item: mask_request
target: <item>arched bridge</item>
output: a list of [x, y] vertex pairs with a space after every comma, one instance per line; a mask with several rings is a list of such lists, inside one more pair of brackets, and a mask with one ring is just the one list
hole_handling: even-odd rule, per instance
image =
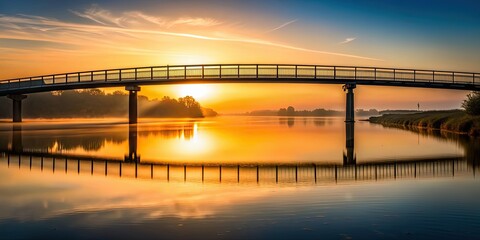
[[13, 100], [13, 122], [21, 122], [21, 101], [27, 97], [23, 94], [61, 90], [125, 86], [130, 93], [130, 123], [135, 123], [137, 119], [136, 97], [141, 85], [154, 85], [192, 83], [301, 83], [324, 84], [343, 84], [347, 95], [347, 101], [346, 122], [354, 122], [353, 89], [358, 85], [393, 86], [466, 90], [480, 91], [480, 73], [458, 72], [430, 70], [404, 69], [346, 66], [304, 65], [238, 64], [225, 64], [221, 65], [192, 65], [170, 66], [147, 67], [100, 70], [68, 73], [0, 80], [0, 96], [7, 96]]

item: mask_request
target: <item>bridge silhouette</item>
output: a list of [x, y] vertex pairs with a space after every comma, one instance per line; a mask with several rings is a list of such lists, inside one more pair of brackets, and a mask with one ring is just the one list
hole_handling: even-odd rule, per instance
[[354, 103], [353, 90], [359, 85], [429, 88], [479, 91], [480, 87], [480, 73], [411, 69], [380, 68], [374, 67], [340, 66], [310, 65], [250, 64], [224, 64], [220, 65], [193, 65], [167, 66], [111, 69], [57, 74], [0, 80], [0, 96], [6, 96], [13, 100], [13, 122], [22, 122], [22, 100], [26, 98], [26, 94], [62, 90], [114, 87], [123, 86], [129, 93], [129, 123], [136, 123], [138, 118], [137, 111], [137, 93], [141, 90], [140, 86], [147, 85], [206, 83], [292, 83], [315, 84], [342, 84], [344, 90], [347, 94], [346, 109], [346, 122], [354, 122]]

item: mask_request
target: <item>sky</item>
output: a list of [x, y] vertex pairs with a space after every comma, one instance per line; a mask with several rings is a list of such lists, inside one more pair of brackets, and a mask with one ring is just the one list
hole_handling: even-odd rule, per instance
[[[0, 0], [0, 79], [46, 74], [113, 68], [186, 64], [260, 63], [273, 64], [310, 64], [387, 67], [480, 72], [480, 1], [391, 0], [377, 1], [372, 0], [262, 1], [197, 1], [191, 0], [157, 1], [66, 1]], [[197, 98], [203, 106], [210, 107], [222, 113], [230, 113], [293, 106], [297, 109], [329, 108], [343, 110], [345, 103], [345, 95], [339, 85], [267, 84], [210, 84], [206, 85], [194, 85], [144, 86], [140, 94], [153, 98], [160, 98], [166, 95], [178, 97], [188, 94]], [[360, 86], [355, 90], [356, 108], [399, 109], [415, 109], [419, 102], [422, 109], [446, 109], [459, 108], [468, 91], [384, 87]]]

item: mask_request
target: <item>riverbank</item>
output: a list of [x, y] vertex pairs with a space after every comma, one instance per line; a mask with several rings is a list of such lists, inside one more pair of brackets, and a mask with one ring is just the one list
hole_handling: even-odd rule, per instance
[[443, 130], [463, 134], [467, 134], [471, 136], [480, 136], [480, 116], [471, 116], [460, 110], [449, 110], [447, 111], [430, 111], [412, 114], [387, 114], [377, 117], [370, 117], [369, 120], [372, 123], [377, 123], [386, 126], [410, 126], [422, 128], [435, 129]]

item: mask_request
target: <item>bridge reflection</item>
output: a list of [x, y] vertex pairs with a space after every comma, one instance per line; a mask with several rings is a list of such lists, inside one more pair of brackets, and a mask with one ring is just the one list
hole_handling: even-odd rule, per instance
[[[106, 158], [91, 156], [84, 156], [44, 151], [33, 149], [23, 149], [22, 124], [12, 124], [11, 144], [5, 149], [0, 149], [0, 161], [10, 166], [18, 166], [19, 168], [38, 169], [45, 171], [84, 174], [154, 179], [209, 182], [239, 182], [300, 183], [335, 182], [357, 180], [378, 180], [404, 178], [439, 177], [465, 175], [475, 176], [478, 166], [477, 162], [480, 158], [480, 144], [476, 144], [479, 140], [472, 144], [470, 140], [458, 135], [451, 136], [447, 133], [431, 132], [413, 128], [408, 130], [416, 131], [420, 134], [426, 134], [445, 139], [457, 138], [458, 143], [465, 147], [465, 157], [460, 157], [404, 159], [400, 161], [387, 161], [358, 164], [356, 160], [354, 136], [355, 128], [354, 122], [345, 122], [345, 149], [343, 153], [343, 165], [318, 163], [286, 164], [275, 164], [271, 163], [263, 164], [198, 164], [194, 163], [174, 164], [167, 162], [154, 162], [142, 161], [138, 152], [138, 124], [130, 124], [128, 130], [128, 152], [123, 159]], [[187, 127], [183, 134], [191, 134]], [[179, 133], [178, 129], [173, 131]]]
[[37, 169], [43, 171], [49, 171], [53, 173], [62, 172], [69, 174], [84, 174], [161, 180], [168, 181], [202, 182], [273, 183], [311, 183], [376, 180], [422, 178], [435, 177], [452, 177], [469, 175], [475, 177], [479, 165], [471, 165], [465, 158], [420, 159], [397, 162], [383, 162], [348, 165], [292, 164], [275, 165], [273, 164], [253, 165], [211, 164], [207, 165], [193, 164], [180, 164], [133, 162], [96, 158], [78, 158], [53, 154], [31, 153], [16, 154], [3, 151], [0, 156], [1, 162], [9, 167], [17, 167], [21, 169]]

